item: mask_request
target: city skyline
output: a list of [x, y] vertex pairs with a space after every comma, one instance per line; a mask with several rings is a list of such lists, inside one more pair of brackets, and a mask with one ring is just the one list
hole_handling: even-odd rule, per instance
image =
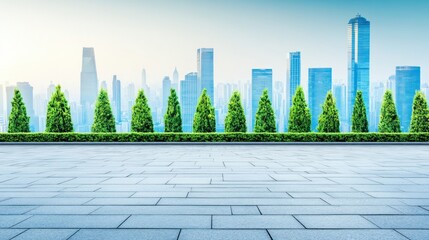
[[[131, 82], [138, 84], [141, 80], [142, 68], [146, 69], [147, 83], [156, 90], [161, 88], [163, 76], [170, 75], [177, 66], [180, 81], [188, 72], [196, 72], [195, 49], [210, 47], [216, 52], [214, 59], [215, 84], [221, 82], [251, 81], [250, 70], [254, 68], [273, 68], [273, 82], [286, 80], [287, 59], [290, 52], [300, 51], [302, 56], [301, 84], [307, 91], [308, 79], [305, 72], [309, 67], [326, 66], [332, 67], [334, 80], [347, 81], [347, 22], [358, 12], [371, 21], [371, 82], [385, 81], [389, 76], [394, 74], [396, 66], [421, 66], [421, 77], [423, 84], [428, 78], [429, 53], [425, 43], [429, 41], [429, 36], [420, 30], [426, 21], [422, 9], [429, 4], [423, 1], [412, 1], [412, 4], [402, 6], [399, 1], [390, 1], [388, 7], [380, 3], [340, 1], [327, 1], [322, 4], [315, 1], [304, 1], [300, 3], [292, 1], [270, 1], [269, 5], [261, 1], [237, 1], [228, 4], [224, 2], [212, 3], [205, 1], [195, 4], [185, 0], [181, 4], [163, 0], [159, 3], [143, 1], [136, 2], [94, 1], [90, 3], [78, 0], [74, 7], [65, 1], [58, 1], [55, 5], [47, 1], [15, 1], [11, 3], [1, 3], [0, 32], [3, 37], [0, 41], [0, 72], [1, 84], [5, 86], [21, 82], [30, 82], [36, 93], [45, 92], [50, 83], [60, 84], [69, 91], [73, 101], [79, 98], [79, 90], [75, 87], [79, 80], [82, 47], [94, 47], [96, 53], [98, 81], [109, 81], [113, 75], [118, 75], [125, 85]], [[196, 10], [209, 8], [189, 19], [179, 16], [188, 11], [188, 7]], [[165, 13], [176, 19], [174, 23], [160, 19]], [[319, 6], [320, 12], [308, 11], [310, 4]], [[316, 27], [308, 23], [312, 19], [317, 19], [321, 24]], [[117, 10], [117, 16], [106, 19], [107, 14]], [[127, 18], [113, 22], [125, 14], [130, 14]], [[221, 10], [224, 20], [215, 17]], [[77, 19], [73, 13], [78, 9], [81, 13]], [[223, 4], [227, 4], [230, 8], [222, 9]], [[262, 18], [269, 13], [273, 15], [269, 18]], [[307, 20], [296, 22], [296, 17]], [[399, 35], [392, 26], [401, 30]], [[398, 16], [412, 16], [402, 18], [398, 21]], [[58, 21], [46, 21], [55, 17]], [[380, 9], [387, 10], [379, 14]], [[160, 9], [166, 10], [160, 14]]]

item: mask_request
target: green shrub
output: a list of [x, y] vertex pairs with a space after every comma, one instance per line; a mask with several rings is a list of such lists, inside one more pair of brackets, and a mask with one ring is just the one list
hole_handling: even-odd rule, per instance
[[429, 113], [428, 106], [425, 95], [420, 91], [418, 91], [415, 95], [413, 103], [412, 117], [410, 127], [410, 132], [416, 133], [423, 132], [429, 132]]
[[306, 102], [304, 92], [301, 86], [299, 86], [296, 91], [295, 96], [294, 94], [292, 105], [290, 110], [290, 114], [288, 122], [288, 132], [295, 133], [303, 133], [311, 131], [311, 116], [310, 111]]
[[164, 117], [164, 123], [165, 127], [164, 132], [182, 132], [182, 124], [181, 113], [180, 104], [175, 89], [171, 88], [170, 91], [170, 95], [168, 99], [168, 103], [167, 110]]
[[390, 90], [387, 90], [384, 95], [381, 111], [380, 116], [380, 120], [378, 130], [381, 133], [397, 133], [401, 132], [400, 125], [400, 121], [397, 112], [395, 104]]
[[134, 132], [154, 132], [153, 120], [152, 119], [151, 110], [149, 106], [148, 101], [145, 95], [143, 90], [140, 90], [137, 97], [134, 105], [132, 109], [131, 131]]
[[71, 114], [69, 104], [62, 91], [60, 85], [58, 85], [55, 91], [52, 95], [47, 107], [46, 131], [47, 132], [55, 132], [59, 133], [64, 132], [73, 132], [73, 126]]
[[336, 104], [331, 91], [329, 91], [326, 97], [326, 99], [322, 108], [323, 109], [321, 114], [319, 117], [318, 130], [319, 132], [328, 133], [335, 133], [340, 132], [340, 128], [339, 115], [338, 111], [336, 107]]
[[255, 120], [254, 132], [261, 133], [267, 132], [272, 132], [272, 133], [276, 132], [275, 114], [270, 101], [267, 88], [266, 90], [265, 88], [258, 104], [258, 108], [256, 113]]
[[214, 132], [216, 131], [215, 112], [214, 108], [211, 104], [211, 101], [206, 89], [204, 89], [199, 99], [193, 121], [193, 132], [196, 133], [205, 133]]
[[363, 99], [362, 92], [363, 91], [357, 91], [357, 93], [353, 110], [352, 119], [352, 132], [369, 132], [368, 124], [368, 120], [366, 114], [366, 107]]
[[429, 142], [429, 133], [386, 133], [382, 134], [378, 133], [224, 133], [154, 133], [2, 133], [0, 136], [0, 142], [306, 142], [312, 143], [323, 142]]
[[229, 103], [228, 107], [228, 111], [227, 115], [225, 119], [225, 132], [245, 132], [247, 131], [246, 120], [243, 106], [242, 105], [240, 97], [240, 93], [237, 91], [235, 91], [232, 96]]
[[94, 122], [92, 126], [92, 132], [97, 133], [101, 133], [116, 132], [115, 120], [112, 111], [110, 103], [107, 92], [105, 89], [101, 89], [98, 98], [95, 109], [94, 120]]
[[30, 119], [27, 115], [25, 104], [24, 104], [22, 96], [19, 90], [15, 89], [14, 91], [14, 95], [13, 99], [11, 103], [12, 108], [9, 116], [8, 131], [9, 133], [30, 132], [30, 128], [29, 123]]

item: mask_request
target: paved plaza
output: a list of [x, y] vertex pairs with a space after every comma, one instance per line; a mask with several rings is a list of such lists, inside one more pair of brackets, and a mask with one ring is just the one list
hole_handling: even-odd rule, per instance
[[26, 145], [13, 146], [2, 145], [0, 149], [0, 239], [44, 239], [164, 239], [169, 240], [218, 239], [293, 240], [312, 239], [325, 240], [340, 239], [367, 240], [376, 239], [399, 240], [405, 239], [420, 240], [429, 240], [429, 146], [381, 145], [164, 145]]

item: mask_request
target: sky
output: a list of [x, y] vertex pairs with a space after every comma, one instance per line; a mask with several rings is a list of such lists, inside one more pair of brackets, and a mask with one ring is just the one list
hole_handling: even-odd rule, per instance
[[288, 52], [293, 51], [302, 51], [302, 85], [307, 86], [308, 67], [333, 67], [333, 80], [347, 82], [347, 22], [359, 13], [371, 22], [371, 82], [383, 81], [395, 73], [395, 66], [414, 65], [422, 67], [422, 81], [426, 82], [429, 77], [429, 37], [427, 12], [429, 0], [392, 0], [386, 1], [362, 0], [204, 0], [0, 0], [0, 84], [9, 85], [19, 81], [27, 81], [34, 86], [36, 92], [45, 92], [50, 82], [61, 85], [70, 92], [72, 99], [78, 99], [82, 52], [82, 47], [94, 47], [99, 81], [106, 81], [111, 85], [112, 75], [116, 74], [125, 84], [133, 82], [138, 86], [142, 68], [146, 69], [149, 86], [160, 88], [163, 76], [171, 76], [176, 66], [181, 80], [187, 73], [197, 71], [197, 48], [214, 47], [215, 63], [215, 84], [221, 82], [242, 82], [251, 80], [251, 68], [273, 68], [273, 81], [285, 81]]

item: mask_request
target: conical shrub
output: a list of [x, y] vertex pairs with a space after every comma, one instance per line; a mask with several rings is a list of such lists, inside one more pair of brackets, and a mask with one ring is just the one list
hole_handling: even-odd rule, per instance
[[329, 91], [326, 97], [326, 99], [322, 108], [323, 109], [321, 114], [319, 117], [318, 126], [317, 130], [320, 132], [325, 133], [336, 133], [340, 132], [340, 126], [339, 115], [334, 98], [331, 91]]
[[103, 133], [116, 132], [115, 119], [113, 115], [110, 103], [107, 92], [105, 89], [101, 89], [96, 104], [94, 118], [94, 122], [92, 126], [92, 132], [99, 133]]
[[63, 133], [68, 132], [73, 132], [73, 126], [71, 114], [69, 105], [67, 100], [64, 94], [61, 90], [60, 84], [56, 88], [56, 89], [52, 95], [47, 107], [46, 131], [47, 132]]
[[358, 132], [356, 133], [363, 132], [369, 132], [367, 115], [366, 114], [366, 108], [361, 91], [357, 91], [354, 107], [352, 117], [352, 132]]
[[152, 120], [151, 110], [149, 106], [148, 101], [143, 90], [139, 90], [135, 103], [132, 109], [131, 131], [134, 132], [154, 132], [153, 119]]
[[11, 106], [12, 106], [11, 112], [9, 116], [8, 131], [9, 133], [13, 133], [30, 132], [30, 128], [29, 123], [30, 119], [27, 115], [26, 108], [21, 94], [19, 90], [15, 89], [14, 92], [14, 96], [12, 100]]
[[300, 133], [311, 132], [311, 116], [310, 111], [306, 102], [304, 92], [300, 85], [297, 89], [293, 98], [292, 105], [290, 111], [288, 123], [288, 132]]
[[207, 133], [214, 132], [216, 131], [216, 127], [215, 112], [214, 108], [211, 104], [210, 98], [207, 93], [207, 89], [204, 89], [199, 99], [198, 103], [194, 117], [193, 124], [193, 132], [198, 133]]
[[255, 124], [254, 131], [259, 133], [270, 132], [276, 132], [275, 114], [270, 101], [267, 88], [266, 90], [265, 88], [259, 102], [258, 107], [255, 118]]
[[390, 90], [387, 90], [384, 95], [380, 116], [380, 120], [378, 130], [381, 133], [397, 133], [401, 132], [400, 125], [400, 121], [397, 112], [395, 104]]
[[425, 96], [421, 91], [417, 91], [415, 95], [413, 103], [412, 118], [411, 117], [410, 132], [412, 133], [416, 133], [429, 132], [429, 113], [427, 101]]
[[168, 103], [167, 110], [164, 117], [164, 123], [165, 127], [164, 132], [182, 132], [182, 127], [181, 110], [179, 101], [175, 89], [171, 88], [170, 91], [170, 95], [168, 99]]
[[232, 96], [229, 103], [228, 107], [228, 111], [227, 115], [225, 119], [225, 132], [245, 132], [247, 131], [246, 120], [243, 106], [242, 105], [239, 92], [235, 91]]

